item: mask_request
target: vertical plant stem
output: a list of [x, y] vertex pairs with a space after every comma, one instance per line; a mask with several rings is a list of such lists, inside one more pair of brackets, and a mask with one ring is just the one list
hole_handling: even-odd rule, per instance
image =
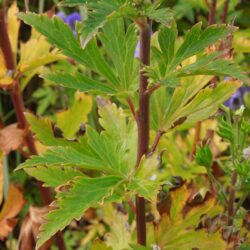
[[[138, 141], [137, 162], [136, 167], [138, 168], [141, 159], [143, 155], [147, 154], [149, 145], [149, 129], [150, 101], [150, 95], [146, 94], [147, 89], [148, 85], [148, 77], [144, 75], [143, 69], [143, 65], [150, 65], [150, 49], [151, 23], [149, 22], [143, 24], [140, 28], [140, 59], [141, 61], [140, 72], [139, 95], [139, 99], [138, 122]], [[146, 229], [145, 206], [145, 199], [136, 195], [136, 214], [137, 236], [137, 242], [142, 245], [146, 245]]]
[[209, 25], [210, 25], [214, 24], [216, 20], [215, 21], [216, 13], [217, 0], [212, 0], [212, 2], [210, 6], [209, 17], [208, 21]]
[[[7, 22], [5, 14], [5, 10], [2, 6], [0, 9], [0, 47], [2, 51], [4, 57], [6, 69], [14, 73], [15, 69], [15, 63], [13, 54], [11, 46], [7, 29]], [[11, 94], [13, 105], [15, 110], [19, 128], [24, 129], [28, 128], [28, 123], [24, 114], [25, 108], [22, 93], [19, 84], [19, 80], [18, 78], [14, 80]], [[52, 202], [50, 189], [43, 187], [41, 182], [38, 182], [39, 187], [42, 199], [45, 204], [48, 205]], [[37, 152], [31, 131], [28, 131], [25, 139], [29, 150], [31, 154], [35, 155]], [[66, 250], [62, 234], [61, 232], [58, 232], [55, 237], [60, 250]]]
[[230, 0], [226, 0], [226, 3], [225, 1], [223, 12], [221, 17], [221, 21], [224, 25], [226, 23], [227, 19], [228, 12]]
[[235, 187], [237, 180], [237, 174], [235, 170], [232, 174], [231, 180], [231, 184], [229, 193], [228, 210], [228, 216], [227, 220], [228, 226], [232, 226], [233, 224], [234, 209], [235, 195]]

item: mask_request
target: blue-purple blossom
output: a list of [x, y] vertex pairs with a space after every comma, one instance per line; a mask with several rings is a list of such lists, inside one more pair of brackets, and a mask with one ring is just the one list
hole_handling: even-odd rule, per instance
[[239, 88], [224, 104], [231, 109], [239, 109], [244, 103], [244, 95], [249, 92], [250, 92], [250, 87], [246, 86]]
[[57, 15], [59, 17], [67, 24], [69, 25], [75, 36], [76, 34], [75, 25], [76, 21], [80, 21], [82, 20], [81, 16], [78, 12], [74, 12], [68, 15], [67, 15], [63, 12], [58, 12]]

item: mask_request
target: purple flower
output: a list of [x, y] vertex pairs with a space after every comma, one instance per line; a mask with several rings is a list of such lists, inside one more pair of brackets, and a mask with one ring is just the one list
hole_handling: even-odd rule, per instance
[[67, 15], [63, 12], [58, 12], [57, 15], [59, 17], [66, 23], [69, 25], [75, 36], [76, 34], [75, 25], [76, 21], [80, 21], [82, 20], [81, 16], [78, 12], [74, 12], [68, 15]]
[[240, 88], [223, 104], [226, 106], [230, 108], [231, 109], [239, 109], [244, 103], [244, 95], [248, 92], [250, 92], [250, 87], [246, 86]]

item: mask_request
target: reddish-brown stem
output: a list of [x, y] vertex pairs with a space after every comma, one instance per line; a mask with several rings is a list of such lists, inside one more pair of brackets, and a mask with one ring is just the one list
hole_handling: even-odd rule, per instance
[[136, 113], [134, 105], [130, 97], [127, 97], [126, 100], [132, 114], [136, 122], [138, 121], [137, 113]]
[[211, 25], [215, 23], [216, 12], [217, 0], [212, 0], [212, 3], [210, 5], [209, 18], [208, 22], [210, 26]]
[[155, 92], [153, 91], [155, 91], [161, 87], [162, 86], [159, 82], [159, 84], [157, 84], [149, 88], [148, 89], [145, 93], [145, 94], [150, 96], [151, 95]]
[[158, 131], [156, 135], [155, 139], [152, 146], [151, 152], [155, 152], [156, 149], [162, 136], [163, 136], [165, 132], [161, 131]]
[[2, 49], [6, 67], [9, 70], [13, 71], [15, 68], [15, 64], [13, 55], [9, 38], [7, 28], [5, 17], [5, 12], [4, 8], [0, 8], [0, 43], [1, 49]]
[[[0, 47], [2, 51], [4, 57], [5, 63], [6, 68], [14, 74], [15, 68], [15, 63], [13, 54], [11, 46], [7, 29], [7, 22], [4, 8], [0, 8]], [[29, 126], [24, 114], [25, 108], [22, 93], [20, 89], [18, 76], [13, 82], [13, 87], [11, 93], [12, 100], [13, 104], [15, 110], [18, 123], [18, 128], [25, 129]], [[48, 206], [51, 202], [51, 196], [50, 189], [43, 187], [41, 182], [38, 182], [39, 187], [43, 201]], [[28, 148], [31, 154], [37, 154], [37, 151], [34, 142], [32, 134], [29, 130], [25, 139]], [[60, 233], [59, 231], [55, 237], [58, 244], [59, 250], [66, 250], [66, 249], [61, 231]]]
[[[147, 154], [149, 145], [149, 113], [150, 115], [149, 104], [150, 96], [145, 94], [147, 90], [148, 84], [148, 77], [144, 74], [143, 67], [150, 64], [150, 43], [151, 23], [149, 22], [140, 26], [140, 59], [141, 63], [140, 68], [140, 75], [139, 80], [140, 78], [139, 89], [139, 101], [138, 120], [137, 125], [138, 123], [138, 140], [137, 159], [136, 168], [138, 168], [141, 159], [143, 155]], [[146, 228], [145, 205], [145, 199], [136, 195], [136, 214], [137, 236], [137, 242], [142, 245], [146, 245]]]
[[233, 224], [234, 209], [235, 195], [235, 187], [237, 180], [237, 174], [235, 170], [232, 174], [231, 180], [231, 184], [229, 194], [228, 212], [228, 216], [227, 220], [228, 226], [232, 226]]
[[136, 208], [133, 201], [130, 199], [128, 199], [128, 203], [133, 213], [136, 214]]
[[224, 5], [223, 12], [221, 17], [221, 21], [223, 24], [227, 24], [226, 23], [228, 12], [230, 0], [226, 0], [225, 4]]

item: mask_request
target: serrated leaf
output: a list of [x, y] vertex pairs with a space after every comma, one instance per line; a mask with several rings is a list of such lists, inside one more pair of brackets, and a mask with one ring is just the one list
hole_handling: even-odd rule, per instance
[[56, 84], [69, 88], [85, 92], [93, 92], [98, 93], [113, 94], [115, 93], [114, 89], [106, 84], [87, 77], [82, 74], [77, 72], [73, 75], [66, 73], [61, 73], [57, 72], [59, 73], [51, 73], [43, 75], [44, 78]]
[[56, 16], [51, 19], [46, 15], [38, 15], [34, 13], [19, 13], [17, 16], [27, 24], [31, 25], [33, 27], [47, 38], [48, 42], [60, 49], [61, 49], [64, 54], [74, 59], [78, 62], [84, 64], [86, 63], [85, 54], [79, 43], [76, 39], [70, 27], [66, 24], [60, 18]]
[[81, 172], [75, 169], [71, 168], [55, 167], [56, 166], [51, 167], [37, 166], [33, 168], [26, 168], [25, 171], [31, 176], [44, 183], [43, 185], [47, 187], [51, 187], [55, 188], [59, 186], [64, 185], [75, 177], [79, 176], [83, 176], [85, 175]]
[[162, 8], [158, 9], [152, 8], [148, 8], [146, 12], [146, 15], [151, 19], [155, 21], [165, 25], [169, 25], [169, 24], [173, 19], [173, 11], [172, 11], [168, 8]]
[[138, 168], [138, 169], [133, 177], [132, 177], [128, 186], [129, 190], [136, 193], [140, 196], [145, 198], [149, 200], [152, 200], [157, 194], [159, 190], [161, 182], [160, 181], [159, 170], [158, 172], [159, 161], [158, 156], [155, 154], [148, 158], [143, 157]]
[[87, 142], [86, 138], [82, 138], [79, 143], [76, 142], [71, 144], [71, 146], [59, 147], [60, 146], [47, 150], [44, 154], [37, 156], [33, 156], [27, 160], [23, 163], [19, 165], [18, 169], [23, 168], [29, 168], [39, 166], [44, 166], [51, 167], [55, 166], [72, 167], [80, 167], [85, 169], [94, 170], [107, 173], [119, 175], [120, 174], [118, 170], [114, 164], [110, 165], [106, 162], [109, 157], [101, 157], [93, 151]]
[[205, 29], [206, 30], [201, 31], [201, 23], [197, 23], [199, 24], [194, 25], [191, 29], [187, 34], [184, 41], [176, 53], [173, 61], [169, 67], [169, 71], [170, 70], [174, 68], [178, 65], [185, 59], [201, 52], [207, 47], [212, 44], [213, 44], [220, 39], [224, 37], [228, 34], [229, 30], [228, 28], [223, 27], [219, 27], [215, 25], [212, 25]]
[[[99, 36], [102, 42], [104, 47], [107, 51], [109, 56], [110, 56], [115, 69], [119, 78], [119, 86], [117, 86], [121, 92], [124, 91], [133, 90], [137, 89], [138, 69], [138, 64], [135, 65], [136, 61], [135, 60], [134, 54], [137, 42], [136, 26], [132, 24], [128, 28], [125, 32], [125, 26], [123, 18], [118, 18], [110, 21], [103, 27], [103, 33]], [[112, 43], [110, 42], [112, 39]]]
[[50, 146], [61, 146], [65, 145], [66, 146], [73, 142], [70, 142], [63, 138], [57, 138], [54, 134], [52, 126], [52, 122], [47, 118], [43, 118], [39, 117], [39, 118], [36, 117], [30, 113], [26, 113], [26, 117], [31, 127], [31, 130], [35, 133], [38, 140], [45, 145]]
[[60, 18], [56, 16], [51, 19], [44, 15], [39, 15], [32, 13], [23, 14], [25, 13], [19, 13], [19, 18], [36, 29], [39, 32], [44, 35], [51, 44], [62, 50], [62, 53], [67, 56], [72, 58], [78, 62], [92, 69], [102, 75], [108, 80], [110, 84], [116, 85], [118, 84], [118, 80], [111, 69], [106, 62], [104, 56], [100, 52], [99, 48], [94, 40], [89, 43], [87, 47], [83, 50], [79, 42], [75, 37], [72, 31], [68, 25], [63, 22]]
[[122, 155], [123, 153], [123, 160], [126, 162], [127, 168], [132, 169], [136, 161], [137, 155], [137, 130], [136, 125], [132, 119], [127, 122], [127, 117], [122, 109], [117, 107], [114, 103], [108, 102], [103, 101], [105, 100], [99, 100], [98, 107], [99, 107], [98, 111], [100, 116], [99, 122], [104, 129], [106, 134], [112, 139], [110, 140], [116, 141], [119, 149]]
[[243, 80], [247, 81], [247, 77], [238, 66], [234, 65], [233, 62], [227, 60], [219, 59], [219, 54], [217, 53], [212, 53], [214, 54], [207, 55], [200, 58], [194, 63], [188, 65], [179, 70], [177, 74], [178, 77], [194, 75], [213, 75], [222, 76], [229, 75], [237, 79]]
[[[215, 43], [220, 39], [225, 38], [230, 31], [228, 27], [212, 25], [201, 31], [201, 22], [192, 27], [185, 37], [184, 40], [176, 52], [175, 51], [175, 43], [174, 39], [177, 33], [175, 25], [174, 23], [171, 28], [162, 26], [158, 34], [158, 38], [159, 48], [154, 46], [152, 50], [153, 54], [154, 63], [150, 66], [146, 68], [147, 73], [153, 83], [160, 83], [168, 87], [172, 87], [173, 83], [176, 85], [181, 82], [181, 78], [192, 75], [204, 75], [231, 76], [243, 81], [247, 81], [247, 77], [238, 66], [231, 62], [221, 59], [221, 55], [214, 53], [210, 55], [205, 53], [205, 49]], [[186, 60], [192, 57], [196, 59], [187, 65]]]
[[[190, 190], [188, 190], [186, 186], [182, 186], [182, 187], [176, 190], [171, 192], [171, 207], [169, 215], [164, 215], [159, 225], [156, 227], [154, 232], [155, 236], [155, 243], [163, 249], [166, 250], [171, 250], [173, 249], [178, 250], [198, 248], [202, 250], [216, 249], [217, 250], [224, 250], [226, 246], [226, 242], [223, 240], [220, 232], [217, 232], [209, 234], [203, 229], [199, 229], [195, 230], [201, 219], [201, 216], [210, 213], [215, 209], [215, 200], [211, 198], [207, 200], [203, 203], [196, 206], [191, 207], [185, 215], [184, 214], [185, 204], [186, 206], [188, 198], [190, 195]], [[202, 244], [196, 241], [198, 239], [202, 239]]]
[[[36, 133], [36, 137], [44, 144], [50, 146], [49, 150], [43, 154], [38, 156], [33, 156], [28, 160], [19, 166], [19, 168], [28, 168], [36, 166], [58, 166], [73, 167], [78, 166], [87, 169], [97, 170], [106, 173], [125, 176], [134, 168], [136, 160], [136, 128], [135, 123], [126, 123], [126, 118], [122, 110], [118, 110], [115, 115], [111, 113], [117, 109], [116, 105], [109, 104], [105, 104], [101, 108], [102, 123], [106, 130], [102, 131], [100, 134], [91, 127], [87, 126], [85, 135], [79, 138], [75, 141], [70, 141], [63, 138], [56, 138], [53, 131], [51, 122], [47, 119], [37, 118], [30, 114], [27, 116], [29, 123], [30, 121], [32, 131]], [[110, 127], [111, 123], [124, 124], [115, 128], [114, 127]], [[109, 126], [107, 122], [110, 116], [112, 120]], [[118, 139], [114, 141], [114, 137], [118, 136], [118, 132], [120, 134]]]
[[112, 17], [112, 13], [113, 14], [119, 10], [125, 2], [125, 0], [103, 0], [101, 1], [89, 1], [87, 5], [87, 6], [90, 11], [87, 20], [83, 23], [82, 32], [84, 40], [83, 46], [87, 46], [86, 45], [97, 32], [100, 28], [104, 26], [108, 20], [108, 18]]
[[76, 134], [79, 129], [81, 124], [87, 122], [87, 116], [91, 110], [92, 106], [92, 97], [83, 93], [79, 92], [76, 92], [75, 95], [74, 102], [70, 108], [68, 110], [62, 111], [56, 114], [56, 122], [59, 128], [63, 131], [63, 135], [67, 138], [75, 138]]
[[[24, 73], [31, 70], [34, 70], [39, 67], [53, 62], [64, 58], [63, 56], [59, 54], [57, 49], [50, 51], [51, 50], [51, 46], [42, 35], [38, 34], [33, 28], [32, 33], [30, 39], [25, 43], [21, 43], [20, 48], [20, 59], [17, 68], [20, 72]], [[30, 48], [34, 48], [31, 54], [30, 52]]]
[[68, 191], [64, 192], [62, 191], [58, 193], [57, 198], [56, 209], [48, 213], [45, 218], [47, 220], [46, 223], [41, 226], [36, 248], [38, 248], [46, 241], [54, 235], [57, 231], [62, 230], [74, 219], [79, 220], [85, 211], [89, 208], [98, 206], [104, 203], [106, 199], [111, 197], [116, 187], [122, 179], [118, 177], [108, 176], [105, 177], [94, 178], [76, 177], [72, 182], [71, 187]]
[[[174, 128], [179, 125], [185, 123], [194, 123], [205, 119], [214, 114], [217, 110], [220, 104], [227, 100], [241, 85], [241, 83], [236, 81], [228, 82], [223, 82], [219, 83], [214, 89], [208, 87], [203, 89], [205, 85], [209, 78], [203, 78], [203, 82], [197, 81], [199, 82], [193, 81], [191, 77], [189, 81], [184, 82], [182, 86], [175, 89], [172, 93], [163, 89], [159, 91], [159, 95], [161, 95], [161, 99], [154, 100], [158, 95], [154, 96], [152, 103], [154, 106], [159, 105], [156, 109], [156, 113], [152, 117], [153, 126], [156, 127], [157, 124], [159, 130], [164, 131]], [[167, 98], [171, 100], [167, 103], [163, 100]]]

